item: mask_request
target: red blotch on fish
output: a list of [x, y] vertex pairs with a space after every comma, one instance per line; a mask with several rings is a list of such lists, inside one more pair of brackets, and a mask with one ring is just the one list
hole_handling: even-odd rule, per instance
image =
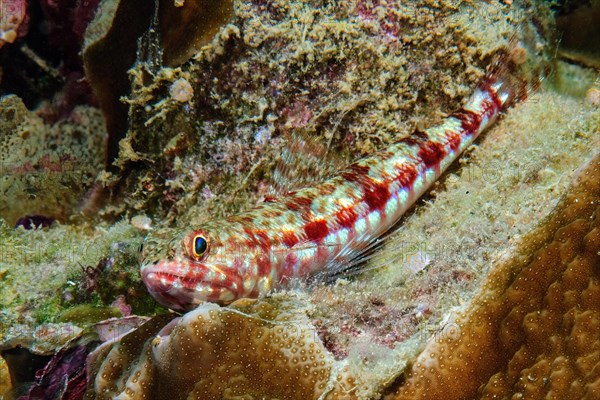
[[446, 154], [445, 150], [441, 144], [434, 142], [425, 142], [419, 150], [418, 155], [423, 161], [426, 167], [431, 167], [439, 164], [439, 163]]
[[304, 228], [308, 240], [315, 242], [319, 242], [329, 234], [329, 229], [328, 229], [326, 221], [322, 220], [313, 221], [308, 223]]
[[358, 182], [365, 178], [364, 177], [368, 175], [370, 167], [366, 165], [354, 164], [349, 167], [347, 171], [345, 171], [340, 175], [349, 182]]
[[313, 200], [307, 197], [297, 197], [286, 202], [286, 206], [288, 210], [295, 211], [300, 211], [301, 209], [305, 209], [310, 208]]
[[448, 144], [450, 148], [452, 151], [456, 151], [460, 146], [462, 140], [461, 139], [460, 135], [454, 132], [448, 131], [447, 130], [446, 134], [448, 138]]
[[297, 244], [299, 240], [293, 231], [287, 231], [283, 233], [282, 242], [289, 248], [290, 248]]
[[382, 184], [375, 184], [368, 188], [367, 188], [363, 197], [363, 201], [369, 206], [370, 211], [379, 210], [383, 208], [391, 196], [389, 190], [387, 186]]
[[358, 217], [356, 212], [353, 207], [345, 207], [338, 211], [335, 216], [336, 221], [341, 228], [354, 228], [354, 225]]
[[416, 170], [412, 165], [403, 164], [396, 167], [396, 180], [398, 180], [401, 186], [401, 187], [408, 188], [412, 186], [418, 175]]

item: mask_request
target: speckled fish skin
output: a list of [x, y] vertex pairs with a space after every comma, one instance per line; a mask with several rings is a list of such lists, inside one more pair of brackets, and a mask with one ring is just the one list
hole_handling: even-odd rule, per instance
[[[301, 278], [335, 268], [356, 257], [399, 220], [404, 213], [432, 184], [453, 161], [508, 107], [524, 97], [526, 82], [515, 77], [514, 67], [505, 63], [491, 69], [464, 107], [448, 117], [439, 125], [401, 139], [385, 149], [350, 165], [336, 176], [318, 185], [300, 190], [263, 203], [254, 209], [222, 220], [209, 222], [200, 228], [194, 228], [173, 237], [160, 254], [145, 254], [142, 268], [142, 277], [150, 292], [161, 304], [176, 310], [188, 310], [205, 301], [227, 304], [239, 298], [256, 298], [284, 285], [294, 278]], [[194, 238], [200, 234], [208, 240], [208, 249], [200, 258], [193, 255]]]

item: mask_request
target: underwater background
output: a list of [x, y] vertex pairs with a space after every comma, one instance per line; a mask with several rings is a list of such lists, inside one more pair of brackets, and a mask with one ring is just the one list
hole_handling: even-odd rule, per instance
[[[600, 1], [448, 1], [356, 0], [347, 2], [263, 0], [241, 1], [0, 0], [0, 399], [54, 398], [331, 399], [600, 398], [600, 73]], [[226, 307], [208, 303], [180, 316], [154, 301], [140, 279], [140, 246], [149, 234], [166, 243], [179, 231], [252, 208], [271, 192], [275, 169], [291, 137], [310, 137], [328, 150], [322, 168], [301, 172], [310, 183], [417, 130], [435, 125], [464, 104], [494, 58], [522, 28], [525, 20], [545, 32], [553, 71], [538, 91], [509, 110], [460, 157], [370, 256], [360, 272], [340, 276], [331, 282], [300, 283], [260, 299], [241, 299]], [[310, 147], [288, 166], [292, 172], [311, 162]]]

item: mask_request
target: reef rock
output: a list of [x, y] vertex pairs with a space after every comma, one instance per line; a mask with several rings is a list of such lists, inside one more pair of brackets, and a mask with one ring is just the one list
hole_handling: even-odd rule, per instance
[[600, 235], [600, 153], [582, 169], [566, 197], [539, 227], [524, 237], [516, 252], [508, 259], [501, 261], [490, 273], [478, 294], [468, 307], [456, 313], [448, 323], [453, 334], [435, 336], [414, 363], [405, 383], [388, 399], [463, 399], [468, 398], [597, 399], [600, 394]]
[[[0, 358], [6, 363], [0, 363], [0, 371], [7, 369], [10, 373], [10, 381], [1, 374], [4, 386], [0, 386], [0, 396], [5, 395], [7, 400], [20, 391], [24, 394], [18, 398], [22, 400], [48, 398], [70, 400], [82, 399], [86, 389], [88, 380], [86, 366], [87, 354], [101, 343], [105, 343], [105, 347], [118, 340], [124, 335], [140, 326], [150, 318], [132, 316], [119, 319], [115, 318], [109, 319], [90, 326], [84, 330], [76, 325], [68, 323], [57, 324], [53, 323], [42, 324], [33, 331], [24, 325], [12, 326], [6, 330], [6, 340], [0, 342]], [[7, 387], [13, 389], [13, 393], [5, 394]]]

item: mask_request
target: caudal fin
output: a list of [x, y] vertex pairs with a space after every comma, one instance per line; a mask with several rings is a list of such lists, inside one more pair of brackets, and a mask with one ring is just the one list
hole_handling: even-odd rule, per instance
[[556, 47], [553, 28], [541, 23], [537, 11], [530, 10], [531, 14], [525, 17], [509, 41], [508, 46], [495, 55], [481, 84], [480, 89], [493, 88], [497, 97], [501, 102], [501, 111], [505, 110], [516, 103], [525, 100], [538, 90], [545, 79], [551, 75], [553, 69], [552, 64]]

